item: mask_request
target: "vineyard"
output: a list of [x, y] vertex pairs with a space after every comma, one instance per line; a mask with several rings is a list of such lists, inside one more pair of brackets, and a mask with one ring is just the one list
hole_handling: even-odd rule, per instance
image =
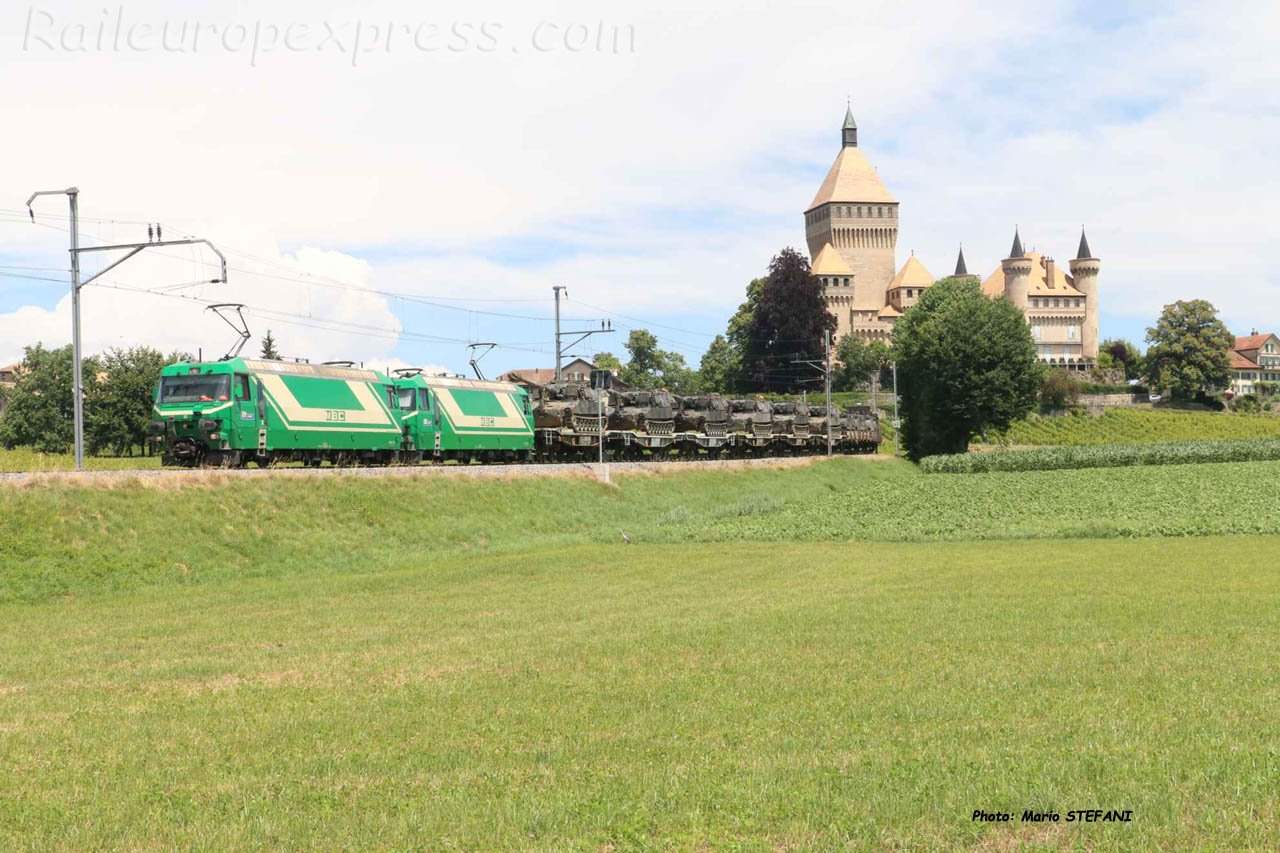
[[1122, 443], [1161, 442], [1208, 439], [1280, 438], [1280, 419], [1263, 416], [1179, 410], [1110, 409], [1100, 416], [1072, 415], [1057, 417], [1034, 417], [1013, 424], [1007, 432], [993, 437], [998, 445], [1080, 445]]
[[927, 474], [968, 474], [1000, 471], [1006, 472], [1135, 466], [1280, 460], [1280, 439], [1261, 438], [1229, 440], [1200, 440], [1169, 442], [1137, 442], [1128, 444], [1078, 445], [930, 456], [921, 461], [920, 469]]

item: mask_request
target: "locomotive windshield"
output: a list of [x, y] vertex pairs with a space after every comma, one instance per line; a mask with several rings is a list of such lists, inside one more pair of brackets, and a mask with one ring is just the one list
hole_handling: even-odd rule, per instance
[[189, 376], [166, 376], [161, 379], [158, 403], [222, 402], [229, 400], [231, 376], [227, 375], [191, 375]]

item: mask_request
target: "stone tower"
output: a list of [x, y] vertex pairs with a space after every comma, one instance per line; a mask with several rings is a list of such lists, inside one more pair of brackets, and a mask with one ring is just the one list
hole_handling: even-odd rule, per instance
[[1015, 235], [1009, 258], [1004, 259], [1001, 264], [1004, 275], [1004, 293], [1015, 306], [1025, 313], [1028, 307], [1028, 299], [1032, 262], [1025, 255], [1017, 229], [1015, 227]]
[[827, 275], [825, 288], [829, 308], [839, 319], [838, 337], [862, 322], [876, 322], [876, 316], [887, 303], [888, 288], [896, 272], [895, 250], [898, 231], [898, 203], [885, 186], [858, 146], [857, 125], [849, 107], [841, 129], [841, 150], [805, 214], [806, 236], [811, 259], [817, 260], [828, 246], [851, 275]]
[[1085, 316], [1081, 331], [1082, 355], [1088, 359], [1096, 359], [1098, 355], [1098, 302], [1097, 279], [1100, 268], [1100, 261], [1092, 256], [1083, 228], [1076, 258], [1069, 261], [1074, 287], [1085, 296]]

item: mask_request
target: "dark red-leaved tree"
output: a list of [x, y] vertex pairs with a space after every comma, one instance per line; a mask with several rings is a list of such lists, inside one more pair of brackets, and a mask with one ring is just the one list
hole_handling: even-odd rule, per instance
[[819, 280], [811, 274], [809, 260], [788, 246], [772, 259], [750, 326], [750, 334], [743, 351], [743, 368], [751, 384], [758, 390], [774, 392], [793, 392], [805, 387], [813, 387], [820, 374], [811, 367], [792, 363], [798, 359], [822, 360], [825, 331], [835, 332], [837, 321], [826, 309]]

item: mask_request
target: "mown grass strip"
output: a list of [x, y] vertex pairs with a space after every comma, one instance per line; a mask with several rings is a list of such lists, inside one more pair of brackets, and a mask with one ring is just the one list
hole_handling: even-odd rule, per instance
[[[395, 568], [375, 570], [353, 551], [345, 573], [130, 592], [95, 600], [0, 606], [0, 734], [5, 770], [0, 839], [6, 849], [801, 849], [1276, 849], [1280, 836], [1277, 616], [1276, 538], [1200, 540], [887, 544], [587, 545], [445, 555], [404, 549]], [[1058, 810], [1060, 824], [982, 824], [970, 819], [975, 810]], [[1132, 809], [1131, 824], [1065, 823], [1067, 809]]]
[[925, 458], [920, 464], [921, 472], [933, 474], [962, 474], [1160, 465], [1263, 461], [1280, 460], [1280, 438], [1212, 440], [1100, 445], [1082, 445], [937, 455]]

